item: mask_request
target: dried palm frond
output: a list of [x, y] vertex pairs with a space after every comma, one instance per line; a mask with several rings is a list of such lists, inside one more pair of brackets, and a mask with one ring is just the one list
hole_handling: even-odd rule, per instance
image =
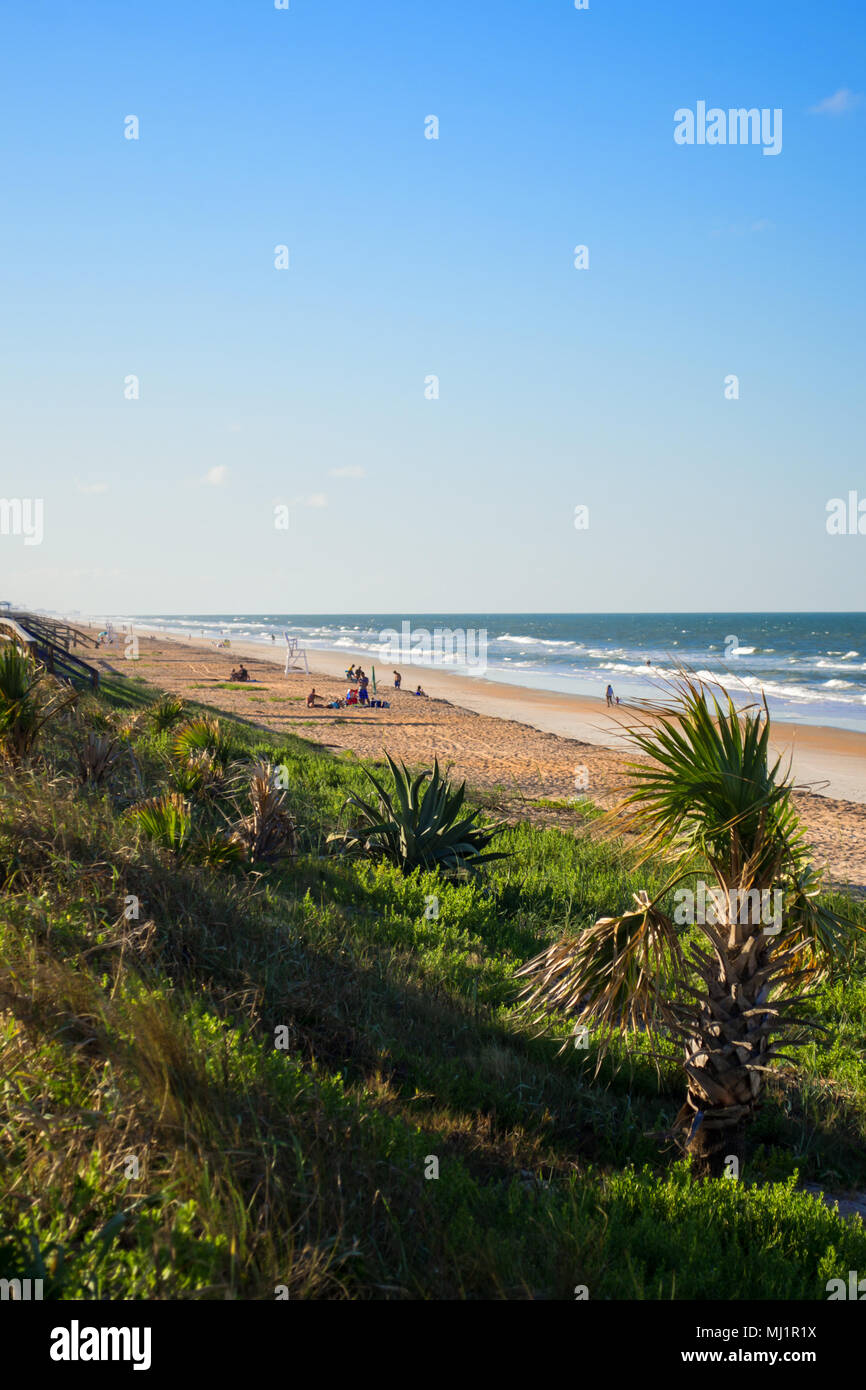
[[240, 820], [234, 828], [234, 836], [243, 846], [246, 854], [251, 862], [271, 860], [284, 855], [293, 855], [296, 851], [296, 834], [294, 821], [285, 808], [285, 792], [276, 786], [277, 769], [267, 761], [258, 761], [251, 769], [248, 792], [252, 812]]

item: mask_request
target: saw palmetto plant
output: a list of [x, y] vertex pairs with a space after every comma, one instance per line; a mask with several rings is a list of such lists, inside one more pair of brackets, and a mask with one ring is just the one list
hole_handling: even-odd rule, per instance
[[394, 787], [389, 791], [369, 770], [364, 771], [379, 795], [376, 803], [368, 802], [353, 793], [345, 802], [344, 810], [351, 808], [359, 813], [359, 824], [348, 831], [330, 835], [327, 842], [343, 852], [387, 860], [408, 874], [417, 868], [440, 868], [448, 872], [473, 871], [483, 863], [507, 857], [504, 853], [487, 853], [487, 848], [504, 827], [500, 824], [485, 826], [477, 825], [478, 811], [464, 814], [465, 782], [456, 790], [442, 774], [436, 760], [433, 770], [425, 770], [413, 777], [404, 764], [399, 767], [386, 752]]
[[149, 709], [148, 714], [154, 728], [158, 732], [162, 732], [175, 726], [186, 714], [186, 704], [182, 698], [164, 692]]
[[[672, 870], [662, 892], [635, 894], [635, 905], [551, 946], [522, 968], [527, 1009], [551, 1018], [565, 1013], [590, 1030], [603, 1057], [617, 1034], [639, 1031], [676, 1040], [682, 1051], [687, 1096], [673, 1127], [698, 1176], [720, 1176], [730, 1155], [742, 1162], [745, 1127], [760, 1104], [767, 1077], [786, 1048], [815, 1040], [815, 1026], [798, 1018], [798, 1006], [845, 962], [862, 930], [820, 902], [821, 885], [799, 825], [790, 773], [769, 752], [770, 720], [766, 704], [739, 711], [724, 690], [719, 699], [701, 682], [685, 673], [672, 684], [671, 699], [628, 733], [633, 745], [647, 760], [630, 765], [631, 790], [616, 812], [637, 836], [641, 863], [651, 856]], [[680, 886], [704, 875], [711, 892], [712, 910], [697, 910], [698, 896]], [[679, 907], [670, 914], [660, 906], [675, 889]], [[769, 914], [770, 893], [782, 910]]]
[[79, 698], [75, 690], [65, 689], [27, 654], [17, 649], [11, 641], [0, 644], [0, 753], [11, 762], [19, 762], [30, 754], [43, 727], [63, 709], [74, 703]]
[[176, 863], [199, 863], [219, 868], [238, 863], [243, 855], [242, 847], [234, 838], [220, 832], [207, 832], [197, 825], [191, 808], [181, 792], [169, 792], [157, 797], [150, 798], [132, 807], [130, 812], [148, 839], [171, 854]]
[[173, 742], [173, 754], [181, 763], [204, 753], [217, 765], [222, 767], [227, 764], [231, 756], [230, 742], [221, 727], [218, 719], [208, 716], [204, 716], [192, 720], [178, 731]]

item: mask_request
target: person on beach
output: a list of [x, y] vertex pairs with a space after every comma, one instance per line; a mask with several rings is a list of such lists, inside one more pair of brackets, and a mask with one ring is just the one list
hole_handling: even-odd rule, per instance
[[353, 664], [345, 673], [348, 680], [353, 681], [357, 680], [356, 673]]
[[318, 702], [325, 703], [324, 698], [317, 694], [313, 687], [306, 698], [306, 704], [307, 708], [314, 708]]
[[419, 684], [417, 689], [412, 693], [417, 696], [427, 697], [425, 693]]
[[614, 704], [614, 694], [612, 685], [609, 683], [606, 690], [606, 703], [609, 708]]
[[395, 690], [399, 690], [401, 686], [402, 677], [400, 672], [395, 670], [393, 674], [394, 674], [394, 686]]
[[368, 677], [362, 671], [359, 678], [359, 702], [366, 705], [369, 701], [369, 695], [368, 691], [369, 681]]

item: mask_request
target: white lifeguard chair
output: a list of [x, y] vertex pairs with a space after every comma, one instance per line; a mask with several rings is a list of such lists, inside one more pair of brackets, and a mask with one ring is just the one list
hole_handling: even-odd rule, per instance
[[299, 648], [297, 639], [284, 632], [287, 649], [284, 676], [294, 670], [301, 671], [301, 661], [303, 661], [303, 668], [309, 675], [309, 668], [305, 649]]

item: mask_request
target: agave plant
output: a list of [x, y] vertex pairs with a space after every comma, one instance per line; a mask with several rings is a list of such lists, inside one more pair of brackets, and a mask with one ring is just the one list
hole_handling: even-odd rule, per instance
[[276, 787], [276, 768], [267, 761], [260, 761], [252, 766], [249, 787], [251, 813], [240, 821], [235, 828], [235, 836], [242, 845], [247, 856], [251, 862], [273, 859], [285, 854], [294, 854], [296, 847], [295, 824], [285, 808], [285, 793]]
[[131, 809], [143, 832], [159, 846], [172, 854], [177, 862], [196, 862], [218, 867], [239, 862], [242, 857], [242, 848], [230, 837], [220, 833], [206, 833], [196, 827], [190, 806], [181, 793], [174, 792], [144, 801]]
[[83, 784], [100, 785], [121, 755], [121, 749], [116, 738], [110, 735], [97, 733], [91, 730], [87, 734], [85, 739], [76, 749], [80, 780]]
[[186, 705], [182, 698], [165, 693], [151, 706], [148, 713], [156, 732], [162, 732], [173, 727], [186, 715]]
[[[42, 728], [63, 709], [77, 701], [77, 691], [59, 689], [43, 668], [39, 667], [30, 655], [20, 651], [8, 640], [0, 648], [0, 752], [11, 761], [18, 762], [29, 755]], [[56, 687], [51, 694], [46, 694], [46, 688], [49, 682]]]
[[348, 831], [330, 835], [327, 842], [347, 853], [385, 859], [408, 873], [417, 868], [441, 868], [449, 872], [473, 871], [483, 863], [507, 857], [505, 853], [486, 853], [487, 847], [505, 826], [501, 823], [484, 827], [477, 825], [478, 811], [461, 816], [465, 795], [465, 781], [456, 791], [440, 772], [437, 760], [432, 771], [424, 770], [413, 778], [404, 763], [400, 766], [386, 753], [394, 784], [389, 792], [369, 770], [364, 771], [378, 793], [378, 803], [367, 802], [353, 793], [346, 801], [343, 809], [353, 808], [360, 813], [361, 825]]
[[[671, 865], [671, 876], [658, 894], [636, 893], [634, 906], [548, 948], [517, 972], [531, 981], [523, 994], [530, 1010], [541, 1009], [548, 1018], [562, 1012], [596, 1031], [600, 1060], [616, 1034], [638, 1030], [675, 1039], [682, 1049], [687, 1096], [671, 1131], [691, 1157], [697, 1176], [720, 1176], [729, 1155], [742, 1161], [746, 1124], [759, 1107], [767, 1078], [784, 1048], [814, 1041], [814, 1027], [795, 1016], [798, 1007], [845, 959], [861, 929], [820, 903], [820, 884], [800, 829], [789, 772], [769, 755], [770, 719], [766, 704], [739, 711], [724, 690], [721, 703], [703, 683], [685, 674], [673, 684], [673, 698], [654, 712], [657, 717], [628, 731], [633, 744], [649, 761], [630, 766], [631, 791], [615, 811], [628, 814], [627, 827], [637, 832], [643, 862], [651, 855]], [[701, 874], [708, 875], [709, 894], [680, 887]], [[661, 906], [674, 890], [676, 906], [671, 914]]]

